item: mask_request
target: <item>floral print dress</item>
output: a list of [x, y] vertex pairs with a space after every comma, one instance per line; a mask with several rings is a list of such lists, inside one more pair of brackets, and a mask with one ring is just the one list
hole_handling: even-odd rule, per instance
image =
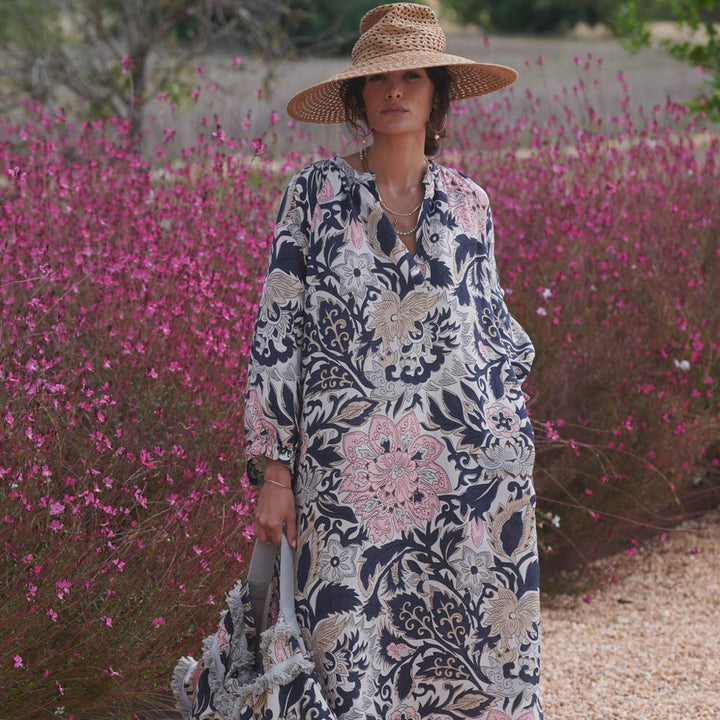
[[266, 457], [282, 461], [292, 470], [298, 517], [296, 610], [329, 704], [341, 720], [402, 720], [427, 719], [541, 720], [542, 712], [538, 693], [540, 625], [533, 482], [534, 443], [521, 388], [535, 354], [529, 338], [507, 311], [496, 271], [491, 213], [486, 193], [462, 174], [431, 162], [425, 175], [415, 257], [411, 255], [380, 207], [373, 174], [355, 170], [342, 158], [336, 157], [304, 167], [290, 182], [281, 207], [257, 318], [248, 374], [246, 416], [248, 471], [252, 480], [260, 478]]

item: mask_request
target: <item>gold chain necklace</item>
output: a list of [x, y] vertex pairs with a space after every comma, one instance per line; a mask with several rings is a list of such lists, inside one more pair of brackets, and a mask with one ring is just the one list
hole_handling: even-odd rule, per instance
[[[418, 230], [420, 220], [419, 216], [415, 226], [411, 230], [405, 231], [400, 231], [397, 227], [398, 222], [397, 217], [411, 217], [420, 209], [424, 200], [424, 196], [420, 201], [410, 212], [404, 213], [393, 210], [387, 205], [382, 197], [377, 181], [376, 187], [380, 204], [384, 210], [395, 217], [393, 224], [396, 234], [400, 236], [408, 236], [413, 234]], [[367, 159], [367, 148], [363, 147], [360, 152], [361, 165], [364, 172], [370, 172]], [[426, 159], [426, 167], [427, 165], [427, 157]]]

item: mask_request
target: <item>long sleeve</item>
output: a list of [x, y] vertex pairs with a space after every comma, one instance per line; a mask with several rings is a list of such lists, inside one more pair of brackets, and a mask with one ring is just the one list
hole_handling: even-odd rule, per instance
[[495, 253], [494, 229], [491, 210], [488, 203], [485, 212], [484, 241], [486, 254], [484, 278], [488, 285], [491, 312], [498, 330], [497, 340], [507, 356], [519, 382], [524, 382], [530, 371], [535, 355], [535, 350], [529, 336], [514, 317], [509, 312], [504, 299], [505, 294], [499, 282]]
[[299, 424], [301, 397], [302, 340], [304, 329], [306, 252], [309, 224], [306, 184], [294, 177], [286, 191], [277, 219], [271, 253], [256, 319], [249, 361], [245, 413], [245, 427], [247, 470], [251, 482], [259, 483], [268, 459], [278, 460], [293, 469], [299, 441]]

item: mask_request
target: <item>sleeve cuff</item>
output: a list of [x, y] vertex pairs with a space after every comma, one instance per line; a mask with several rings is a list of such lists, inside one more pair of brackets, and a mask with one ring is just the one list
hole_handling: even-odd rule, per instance
[[269, 460], [276, 460], [286, 465], [291, 472], [292, 478], [292, 470], [294, 463], [294, 453], [286, 448], [281, 447], [279, 448], [274, 448], [266, 454], [260, 455], [247, 455], [246, 466], [246, 470], [248, 478], [251, 484], [257, 486], [261, 486], [263, 482], [265, 469]]

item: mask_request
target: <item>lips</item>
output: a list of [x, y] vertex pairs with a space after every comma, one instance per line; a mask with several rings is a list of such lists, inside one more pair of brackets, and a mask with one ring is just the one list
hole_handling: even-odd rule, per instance
[[384, 108], [381, 112], [384, 114], [402, 114], [408, 112], [408, 110], [401, 106], [389, 106], [391, 107]]

